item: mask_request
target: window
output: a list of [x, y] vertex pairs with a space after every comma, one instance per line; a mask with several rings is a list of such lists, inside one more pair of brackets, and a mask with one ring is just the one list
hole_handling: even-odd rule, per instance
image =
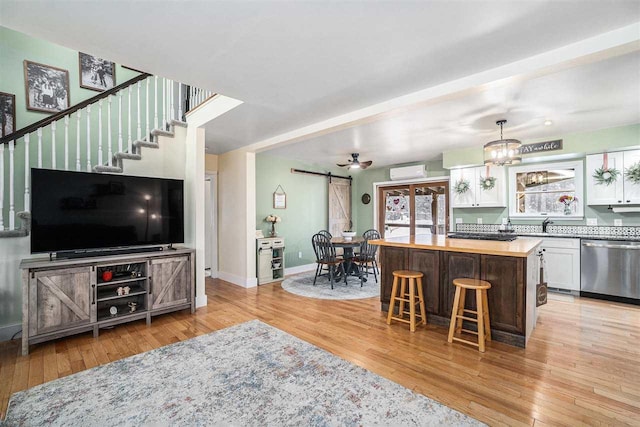
[[584, 212], [583, 181], [583, 161], [579, 161], [512, 167], [509, 170], [510, 217], [554, 217], [566, 219], [582, 219]]
[[379, 230], [383, 230], [383, 237], [390, 237], [427, 234], [445, 234], [448, 228], [448, 183], [439, 181], [420, 184], [411, 184], [383, 187], [379, 188], [379, 200], [383, 201], [381, 206]]

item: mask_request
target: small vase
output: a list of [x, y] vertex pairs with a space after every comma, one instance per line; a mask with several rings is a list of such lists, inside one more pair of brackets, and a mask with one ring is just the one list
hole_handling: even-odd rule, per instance
[[570, 215], [572, 214], [571, 205], [569, 205], [565, 204], [564, 209], [564, 215]]
[[275, 229], [275, 222], [271, 222], [271, 226], [270, 237], [277, 237], [277, 233]]

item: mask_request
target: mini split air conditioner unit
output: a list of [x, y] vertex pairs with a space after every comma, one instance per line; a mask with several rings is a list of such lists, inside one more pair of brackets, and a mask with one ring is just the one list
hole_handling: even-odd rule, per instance
[[426, 178], [426, 170], [425, 165], [421, 165], [407, 166], [406, 167], [392, 168], [390, 170], [390, 180], [404, 180], [422, 178]]

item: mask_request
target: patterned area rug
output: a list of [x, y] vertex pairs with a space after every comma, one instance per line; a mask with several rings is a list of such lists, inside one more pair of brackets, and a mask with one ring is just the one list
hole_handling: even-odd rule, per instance
[[299, 426], [413, 425], [417, 426], [444, 425], [467, 426], [481, 424], [465, 415], [350, 363], [295, 337], [261, 322], [254, 320], [219, 331], [157, 349], [43, 384], [13, 395], [9, 404], [6, 425], [54, 426], [182, 425]]
[[380, 295], [380, 286], [375, 280], [373, 274], [369, 274], [368, 280], [360, 288], [360, 278], [353, 276], [348, 276], [347, 285], [342, 280], [334, 284], [334, 289], [332, 289], [327, 276], [318, 277], [315, 287], [313, 284], [314, 272], [310, 272], [294, 276], [285, 280], [281, 284], [282, 288], [286, 291], [294, 294], [311, 298], [339, 300], [344, 300], [361, 299], [375, 297]]

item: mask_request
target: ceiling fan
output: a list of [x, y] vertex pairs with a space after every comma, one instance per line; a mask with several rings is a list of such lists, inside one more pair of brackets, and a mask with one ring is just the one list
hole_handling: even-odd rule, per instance
[[370, 161], [364, 161], [360, 162], [358, 159], [359, 155], [359, 153], [351, 153], [352, 159], [348, 159], [348, 163], [344, 164], [337, 164], [337, 166], [342, 167], [346, 167], [349, 169], [365, 169], [369, 167], [374, 162]]

